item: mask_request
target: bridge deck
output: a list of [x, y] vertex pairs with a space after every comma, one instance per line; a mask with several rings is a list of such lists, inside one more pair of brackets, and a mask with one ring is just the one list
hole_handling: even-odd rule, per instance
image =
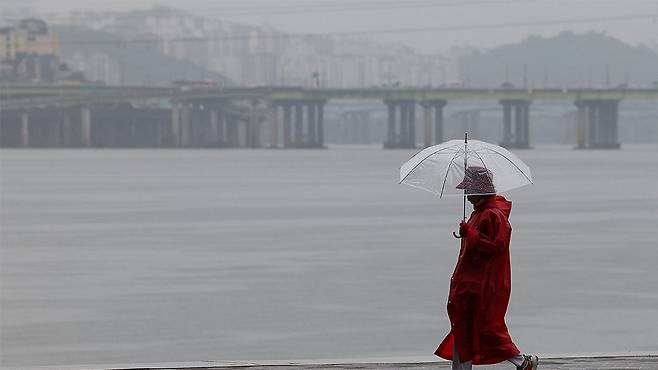
[[575, 101], [580, 100], [658, 100], [658, 88], [601, 89], [581, 88], [546, 89], [492, 88], [311, 88], [289, 87], [248, 87], [202, 88], [149, 87], [127, 86], [123, 87], [96, 85], [73, 86], [5, 85], [0, 88], [0, 104], [7, 108], [27, 105], [31, 100], [33, 104], [55, 104], [58, 100], [65, 104], [71, 102], [76, 104], [109, 101], [129, 101], [143, 99], [203, 100], [208, 99], [247, 99], [258, 98], [276, 101], [297, 100], [331, 100], [340, 99], [363, 100], [551, 100]]

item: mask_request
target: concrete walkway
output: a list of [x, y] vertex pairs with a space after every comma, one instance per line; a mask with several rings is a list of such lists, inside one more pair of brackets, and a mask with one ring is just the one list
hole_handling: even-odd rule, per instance
[[[391, 362], [379, 363], [375, 362], [353, 363], [300, 363], [280, 362], [264, 364], [252, 363], [225, 363], [210, 361], [203, 362], [168, 364], [138, 365], [115, 367], [105, 367], [100, 369], [125, 370], [166, 370], [170, 369], [193, 370], [236, 370], [240, 369], [253, 370], [271, 369], [275, 370], [328, 369], [412, 369], [418, 370], [441, 369], [451, 369], [450, 363], [446, 362]], [[658, 370], [658, 355], [645, 355], [641, 356], [612, 356], [590, 357], [549, 358], [541, 359], [539, 370], [560, 370], [564, 369], [575, 370], [614, 370], [629, 369]], [[474, 366], [475, 370], [486, 369], [497, 370], [501, 369], [514, 370], [513, 366], [509, 362], [497, 365], [483, 366]]]

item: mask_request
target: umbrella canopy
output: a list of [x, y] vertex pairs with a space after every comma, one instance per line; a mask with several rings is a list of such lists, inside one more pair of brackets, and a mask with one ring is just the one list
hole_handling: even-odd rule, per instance
[[504, 192], [533, 183], [529, 167], [514, 154], [499, 146], [476, 140], [452, 140], [425, 149], [419, 152], [401, 166], [400, 173], [400, 183], [425, 190], [441, 197], [445, 195], [480, 195]]

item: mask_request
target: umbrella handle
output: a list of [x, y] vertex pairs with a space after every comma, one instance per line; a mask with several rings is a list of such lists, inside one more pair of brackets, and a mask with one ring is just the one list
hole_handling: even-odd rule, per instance
[[460, 235], [459, 235], [453, 231], [453, 233], [452, 233], [454, 237], [459, 239], [463, 237]]

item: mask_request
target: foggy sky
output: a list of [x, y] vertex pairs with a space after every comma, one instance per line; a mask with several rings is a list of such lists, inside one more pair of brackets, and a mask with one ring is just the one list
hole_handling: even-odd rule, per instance
[[[144, 9], [159, 4], [177, 8], [219, 19], [262, 26], [269, 25], [285, 32], [296, 33], [322, 33], [379, 29], [482, 25], [516, 22], [534, 22], [629, 15], [658, 14], [658, 0], [437, 0], [433, 2], [418, 0], [397, 1], [397, 4], [406, 4], [409, 8], [397, 8], [394, 2], [387, 0], [290, 0], [76, 0], [1, 0], [2, 6], [6, 9], [16, 4], [29, 4], [41, 11], [63, 13], [68, 11], [85, 9], [112, 10]], [[550, 36], [565, 30], [581, 32], [592, 30], [605, 32], [632, 44], [640, 43], [658, 46], [658, 16], [650, 20], [632, 20], [562, 25], [527, 26], [507, 29], [469, 30], [380, 35], [367, 37], [380, 40], [404, 43], [425, 52], [436, 52], [457, 45], [469, 45], [477, 47], [491, 47], [520, 40], [531, 34]], [[277, 13], [257, 14], [235, 13], [236, 8], [256, 8], [260, 6], [293, 9]], [[345, 6], [337, 11], [310, 13], [293, 10], [298, 7], [327, 6]], [[382, 4], [380, 9], [367, 11], [355, 11], [349, 8], [361, 4], [369, 5], [374, 3]]]

